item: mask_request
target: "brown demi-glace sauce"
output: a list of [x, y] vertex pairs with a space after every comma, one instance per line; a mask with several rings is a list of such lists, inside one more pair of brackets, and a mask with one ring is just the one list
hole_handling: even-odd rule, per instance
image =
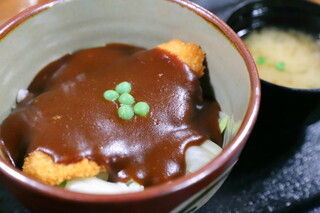
[[[188, 147], [194, 145], [200, 145], [205, 139], [210, 139], [221, 145], [221, 136], [218, 126], [218, 118], [219, 106], [215, 100], [203, 101], [202, 91], [199, 81], [193, 72], [174, 55], [159, 49], [145, 50], [141, 48], [120, 44], [110, 44], [103, 47], [82, 50], [70, 55], [67, 55], [45, 67], [35, 78], [28, 89], [31, 94], [21, 102], [17, 106], [2, 124], [1, 129], [2, 139], [15, 162], [19, 161], [19, 156], [23, 156], [36, 150], [42, 151], [53, 157], [54, 162], [65, 164], [77, 162], [84, 158], [92, 160], [105, 167], [110, 175], [110, 181], [127, 181], [132, 179], [145, 186], [150, 186], [172, 180], [185, 174], [185, 152]], [[131, 83], [132, 89], [131, 93], [135, 98], [135, 102], [142, 101], [147, 102], [151, 108], [148, 116], [140, 116], [136, 115], [130, 120], [120, 119], [117, 113], [118, 103], [105, 100], [103, 96], [104, 91], [114, 88], [123, 81]]]

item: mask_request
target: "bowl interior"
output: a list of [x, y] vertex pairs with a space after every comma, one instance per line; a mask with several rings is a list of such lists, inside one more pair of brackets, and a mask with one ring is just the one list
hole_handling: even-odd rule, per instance
[[[39, 70], [52, 61], [67, 53], [71, 53], [80, 49], [99, 46], [114, 42], [119, 42], [151, 48], [161, 43], [176, 38], [188, 42], [198, 43], [206, 53], [211, 85], [213, 85], [214, 93], [223, 111], [232, 118], [227, 126], [226, 143], [230, 142], [245, 119], [248, 126], [242, 128], [245, 135], [247, 135], [255, 116], [248, 115], [250, 103], [250, 113], [256, 114], [259, 92], [258, 78], [251, 58], [244, 48], [240, 54], [239, 49], [239, 40], [234, 44], [236, 38], [227, 38], [232, 32], [225, 29], [225, 25], [216, 20], [217, 26], [209, 21], [215, 19], [212, 15], [185, 1], [143, 0], [129, 1], [107, 0], [68, 0], [64, 1], [54, 1], [44, 5], [31, 13], [32, 17], [22, 17], [23, 22], [11, 31], [5, 30], [0, 31], [0, 75], [2, 80], [0, 84], [0, 96], [1, 100], [0, 111], [0, 122], [7, 116], [15, 102], [16, 96], [19, 89], [26, 88]], [[14, 21], [7, 26], [15, 26], [18, 24]], [[228, 31], [229, 35], [222, 33], [222, 29]], [[242, 135], [239, 141], [247, 136]], [[253, 70], [248, 71], [249, 67]]]

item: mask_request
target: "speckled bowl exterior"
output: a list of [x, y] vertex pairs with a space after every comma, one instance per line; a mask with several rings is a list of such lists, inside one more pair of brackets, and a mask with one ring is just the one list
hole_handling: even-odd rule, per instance
[[22, 88], [26, 88], [38, 71], [47, 64], [63, 55], [80, 49], [104, 45], [111, 42], [121, 42], [151, 48], [160, 43], [176, 38], [189, 42], [198, 43], [207, 54], [207, 63], [211, 83], [214, 89], [215, 95], [223, 111], [229, 115], [231, 119], [227, 127], [223, 151], [217, 158], [195, 173], [179, 178], [173, 182], [148, 188], [141, 192], [117, 195], [100, 195], [82, 194], [43, 184], [27, 176], [11, 165], [2, 146], [0, 146], [0, 173], [1, 181], [14, 196], [33, 212], [134, 212], [140, 213], [175, 212], [193, 212], [204, 204], [219, 188], [236, 162], [254, 125], [258, 111], [260, 99], [260, 88], [259, 79], [254, 62], [247, 49], [240, 39], [227, 25], [214, 15], [197, 5], [186, 0], [138, 0], [134, 1], [126, 0], [53, 0], [28, 9], [0, 27], [0, 97], [1, 101], [0, 110], [0, 122], [6, 117], [14, 104], [17, 91]]

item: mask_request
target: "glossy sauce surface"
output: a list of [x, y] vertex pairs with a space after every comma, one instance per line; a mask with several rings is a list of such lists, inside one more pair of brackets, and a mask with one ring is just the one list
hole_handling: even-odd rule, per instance
[[[150, 186], [172, 180], [185, 174], [185, 150], [192, 145], [199, 145], [205, 140], [209, 138], [221, 146], [221, 136], [218, 126], [218, 118], [219, 106], [215, 100], [203, 101], [201, 87], [198, 79], [190, 69], [173, 55], [160, 49], [145, 50], [141, 48], [119, 44], [110, 44], [106, 46], [79, 51], [71, 55], [67, 55], [45, 67], [36, 77], [29, 87], [29, 96], [19, 103], [10, 115], [2, 124], [1, 130], [2, 138], [12, 158], [17, 162], [21, 156], [37, 150], [43, 151], [53, 157], [55, 162], [65, 164], [77, 162], [84, 158], [90, 159], [105, 167], [109, 173], [111, 181], [127, 181], [133, 179], [145, 186]], [[143, 101], [149, 103], [150, 111], [147, 116], [140, 116], [136, 115], [130, 120], [124, 120], [118, 117], [117, 111], [120, 105], [116, 102], [108, 101], [103, 98], [104, 91], [113, 89], [123, 81], [129, 82], [132, 87], [131, 93], [134, 97], [136, 102]]]

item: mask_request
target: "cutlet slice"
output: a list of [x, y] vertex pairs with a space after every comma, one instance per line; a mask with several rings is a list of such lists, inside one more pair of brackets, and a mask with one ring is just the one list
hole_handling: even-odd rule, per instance
[[202, 77], [204, 73], [203, 72], [204, 68], [205, 68], [203, 64], [205, 58], [205, 54], [202, 50], [197, 44], [193, 43], [186, 43], [180, 40], [174, 39], [166, 43], [162, 43], [156, 47], [167, 51], [175, 55], [184, 63], [188, 65], [191, 70], [195, 73], [198, 78]]
[[93, 161], [86, 159], [86, 158], [76, 163], [72, 163], [67, 165], [63, 164], [54, 163], [52, 157], [45, 153], [40, 151], [34, 151], [28, 155], [25, 159], [23, 166], [23, 171], [27, 174], [33, 177], [42, 182], [52, 185], [57, 185], [66, 180], [69, 180], [80, 177], [92, 177], [97, 175], [105, 171], [104, 167], [99, 166]]

